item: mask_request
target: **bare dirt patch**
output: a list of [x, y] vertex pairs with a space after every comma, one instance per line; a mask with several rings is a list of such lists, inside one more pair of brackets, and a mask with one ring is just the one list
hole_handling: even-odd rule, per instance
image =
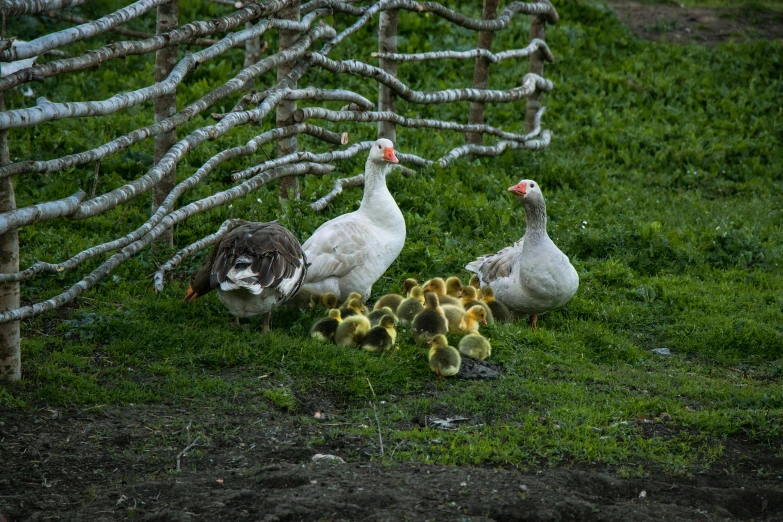
[[[102, 522], [128, 519], [165, 522], [208, 520], [253, 521], [338, 520], [608, 521], [783, 520], [783, 479], [758, 472], [765, 460], [761, 446], [743, 444], [741, 450], [746, 463], [729, 476], [719, 471], [690, 477], [652, 474], [644, 478], [622, 478], [608, 467], [542, 469], [533, 473], [507, 469], [380, 463], [376, 438], [347, 435], [329, 436], [328, 420], [317, 424], [296, 413], [223, 411], [208, 408], [136, 407], [6, 412], [0, 432], [3, 473], [0, 479], [0, 510], [10, 522], [53, 520]], [[187, 444], [185, 422], [203, 435], [193, 449], [181, 458], [181, 471], [176, 473], [176, 457]], [[332, 454], [344, 460], [314, 462], [315, 454]]]
[[744, 41], [756, 39], [783, 39], [783, 13], [759, 9], [731, 9], [685, 8], [672, 4], [654, 4], [623, 0], [610, 0], [606, 3], [616, 10], [619, 20], [628, 25], [636, 36], [653, 41], [664, 41], [672, 43], [702, 43], [712, 45], [733, 41]]

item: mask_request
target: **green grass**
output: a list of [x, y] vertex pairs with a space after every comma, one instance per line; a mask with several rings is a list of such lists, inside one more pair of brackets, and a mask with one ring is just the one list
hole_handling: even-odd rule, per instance
[[[238, 396], [246, 408], [273, 408], [312, 420], [304, 399], [318, 395], [337, 406], [345, 425], [330, 427], [329, 437], [353, 434], [376, 440], [369, 379], [378, 397], [379, 416], [394, 460], [526, 468], [591, 463], [615, 465], [621, 474], [642, 474], [656, 468], [679, 474], [722, 467], [722, 449], [734, 439], [746, 439], [777, 451], [783, 431], [783, 232], [781, 228], [783, 43], [763, 41], [716, 46], [652, 44], [635, 39], [608, 11], [576, 1], [560, 1], [561, 23], [547, 30], [547, 40], [557, 60], [545, 69], [557, 88], [545, 98], [544, 126], [555, 132], [551, 147], [538, 153], [510, 152], [498, 158], [464, 160], [444, 170], [427, 170], [406, 179], [394, 175], [388, 180], [409, 225], [406, 248], [375, 288], [376, 295], [398, 288], [403, 278], [465, 273], [462, 267], [475, 256], [511, 244], [525, 230], [522, 208], [504, 189], [521, 178], [537, 179], [547, 197], [550, 235], [571, 258], [581, 277], [580, 291], [567, 306], [542, 317], [535, 333], [523, 323], [489, 326], [494, 360], [507, 370], [500, 380], [484, 382], [434, 382], [423, 352], [403, 339], [399, 351], [382, 357], [309, 341], [310, 314], [277, 313], [272, 334], [260, 335], [260, 320], [239, 329], [228, 327], [229, 315], [213, 294], [188, 307], [180, 301], [186, 286], [180, 275], [160, 296], [151, 291], [149, 274], [172, 253], [145, 250], [65, 311], [43, 315], [23, 323], [24, 381], [0, 390], [0, 404], [8, 408], [113, 404], [178, 404], [193, 398], [210, 407], [230, 408]], [[314, 215], [306, 204], [328, 191], [331, 179], [305, 178], [302, 200], [280, 211], [274, 185], [183, 223], [174, 232], [179, 247], [210, 233], [227, 217], [263, 220], [279, 218], [303, 240], [324, 220], [354, 209], [362, 191], [350, 188], [322, 215]], [[21, 230], [23, 268], [38, 259], [56, 261], [140, 225], [148, 214], [145, 197], [86, 222], [59, 220]], [[87, 148], [152, 121], [151, 103], [116, 116], [72, 120], [11, 132], [12, 158], [45, 159]], [[32, 87], [52, 101], [102, 98], [149, 83], [153, 65], [148, 57], [130, 59]], [[474, 36], [431, 17], [403, 14], [400, 25], [402, 51], [471, 48]], [[23, 175], [16, 181], [19, 206], [61, 197], [92, 185], [92, 164], [49, 175]], [[404, 64], [399, 75], [415, 89], [432, 90], [469, 85], [473, 63], [450, 61], [436, 64]], [[147, 171], [151, 141], [104, 160], [99, 192], [107, 191]], [[242, 53], [230, 51], [226, 59], [200, 67], [178, 94], [181, 107], [240, 70]], [[435, 158], [460, 142], [461, 135], [400, 129], [397, 149]], [[220, 149], [243, 143], [269, 126], [241, 128], [190, 153], [177, 172], [181, 180]], [[262, 155], [230, 162], [180, 201], [181, 205], [230, 186], [229, 173], [265, 159]], [[34, 279], [22, 286], [25, 303], [47, 298], [78, 280], [77, 272]], [[478, 421], [452, 432], [410, 427], [410, 419], [427, 413], [470, 417]], [[505, 129], [523, 131], [524, 103], [489, 106], [487, 122]], [[465, 121], [467, 105], [417, 106], [397, 103], [406, 114]], [[492, 68], [492, 88], [517, 86], [528, 64], [506, 62]], [[369, 27], [335, 50], [335, 57], [364, 57], [375, 44]], [[523, 47], [528, 39], [524, 17], [495, 39], [496, 48]], [[374, 98], [376, 89], [368, 82], [346, 75], [339, 83]], [[11, 32], [28, 38], [43, 26], [23, 16]], [[372, 138], [375, 126], [346, 124], [353, 141]], [[303, 83], [337, 86], [331, 76], [313, 71]], [[364, 158], [340, 165], [340, 176], [361, 170]], [[205, 113], [179, 131], [179, 136], [210, 122]], [[204, 260], [203, 252], [180, 267], [186, 275]], [[17, 93], [8, 95], [11, 108], [31, 104]], [[230, 110], [234, 97], [207, 112]], [[650, 350], [666, 346], [674, 355], [661, 357]], [[303, 137], [309, 151], [325, 147]], [[666, 426], [665, 434], [654, 435], [648, 427]], [[271, 73], [259, 85], [273, 82]]]

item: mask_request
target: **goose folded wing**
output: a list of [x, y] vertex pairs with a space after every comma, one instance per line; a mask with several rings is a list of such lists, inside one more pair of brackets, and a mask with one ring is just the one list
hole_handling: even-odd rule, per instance
[[254, 294], [259, 294], [266, 288], [276, 288], [284, 295], [293, 295], [301, 285], [305, 269], [305, 257], [297, 240], [281, 226], [271, 226], [253, 230], [241, 227], [221, 243], [221, 252], [214, 266], [212, 275], [214, 280], [222, 290], [231, 290], [243, 288]]
[[371, 247], [368, 247], [368, 241], [372, 236], [372, 232], [366, 224], [352, 219], [340, 220], [339, 218], [326, 223], [302, 246], [308, 255], [308, 282], [317, 282], [332, 277], [343, 277], [357, 267], [362, 266], [369, 258]]
[[521, 251], [522, 241], [516, 243], [513, 247], [507, 247], [494, 254], [480, 257], [475, 261], [467, 265], [466, 269], [479, 274], [480, 278], [483, 283], [488, 284], [498, 279], [510, 276], [513, 270], [514, 265], [518, 258]]

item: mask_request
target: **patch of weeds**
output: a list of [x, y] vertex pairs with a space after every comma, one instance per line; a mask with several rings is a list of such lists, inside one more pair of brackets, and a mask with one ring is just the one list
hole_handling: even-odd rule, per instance
[[282, 387], [278, 388], [264, 389], [260, 393], [274, 405], [279, 408], [286, 411], [292, 411], [296, 408], [297, 403], [295, 398], [289, 389]]
[[655, 20], [655, 23], [646, 25], [644, 28], [648, 31], [652, 31], [660, 33], [666, 33], [674, 31], [680, 28], [680, 25], [678, 21], [669, 19], [662, 19]]

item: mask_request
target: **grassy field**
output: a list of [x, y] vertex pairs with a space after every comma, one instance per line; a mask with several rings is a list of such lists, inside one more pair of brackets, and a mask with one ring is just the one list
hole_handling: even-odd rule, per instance
[[[760, 41], [716, 46], [654, 44], [636, 39], [601, 4], [559, 0], [560, 24], [547, 30], [547, 41], [557, 60], [544, 71], [557, 88], [545, 98], [544, 126], [555, 133], [551, 147], [538, 153], [510, 152], [498, 158], [463, 160], [444, 170], [424, 170], [407, 179], [395, 175], [388, 181], [408, 224], [408, 240], [400, 257], [374, 288], [376, 296], [399, 287], [404, 277], [468, 276], [462, 267], [476, 256], [509, 245], [524, 232], [524, 212], [505, 188], [525, 177], [539, 182], [547, 199], [550, 237], [569, 255], [581, 277], [580, 289], [568, 306], [539, 318], [539, 329], [531, 332], [525, 322], [487, 327], [494, 348], [491, 360], [505, 368], [496, 381], [435, 381], [422, 350], [413, 346], [404, 332], [398, 352], [385, 357], [319, 344], [307, 338], [312, 315], [281, 311], [273, 319], [273, 333], [261, 335], [259, 321], [237, 329], [214, 294], [186, 307], [184, 277], [204, 260], [204, 252], [187, 262], [160, 296], [151, 290], [150, 275], [172, 252], [142, 252], [68, 309], [23, 322], [24, 381], [0, 390], [0, 406], [7, 411], [52, 407], [84, 408], [105, 405], [198, 403], [214, 410], [283, 411], [311, 424], [315, 396], [341, 421], [325, 437], [355, 436], [374, 441], [378, 436], [368, 401], [376, 394], [388, 461], [518, 467], [527, 470], [571, 464], [610, 464], [622, 475], [642, 475], [660, 470], [676, 474], [726, 470], [724, 447], [742, 439], [781, 459], [783, 428], [783, 214], [783, 42]], [[312, 214], [307, 204], [329, 190], [331, 179], [305, 178], [302, 201], [279, 210], [275, 186], [266, 187], [234, 204], [191, 219], [174, 231], [179, 248], [210, 232], [229, 216], [255, 220], [281, 219], [302, 241], [323, 221], [356, 208], [362, 190], [350, 188], [322, 214]], [[60, 220], [20, 230], [23, 268], [38, 260], [56, 261], [139, 226], [148, 214], [148, 199], [143, 198], [83, 223]], [[12, 159], [46, 159], [91, 147], [152, 121], [151, 103], [117, 116], [67, 121], [11, 132]], [[32, 87], [52, 101], [98, 99], [146, 85], [153, 76], [150, 57], [129, 59]], [[431, 17], [403, 14], [400, 22], [401, 51], [471, 48], [473, 36]], [[20, 206], [64, 196], [92, 185], [92, 164], [59, 174], [19, 176], [16, 195]], [[400, 76], [417, 90], [436, 90], [470, 84], [472, 62], [401, 65]], [[152, 144], [148, 141], [103, 162], [99, 194], [140, 175], [150, 166]], [[177, 95], [180, 108], [233, 75], [241, 67], [242, 53], [232, 50], [225, 59], [200, 67]], [[396, 149], [435, 158], [462, 141], [462, 135], [401, 129]], [[248, 126], [192, 152], [177, 172], [181, 180], [220, 149], [243, 143], [263, 129]], [[71, 273], [34, 279], [22, 287], [25, 303], [48, 298], [80, 279]], [[183, 204], [229, 186], [228, 174], [265, 157], [226, 163], [214, 177], [182, 198]], [[524, 103], [490, 106], [487, 123], [510, 130], [524, 130]], [[426, 414], [461, 416], [475, 420], [459, 430], [445, 432], [411, 425], [410, 420]], [[446, 107], [399, 105], [406, 114], [465, 121], [467, 103]], [[517, 86], [528, 64], [505, 62], [492, 68], [491, 88]], [[367, 48], [376, 47], [369, 28], [333, 53], [335, 57], [369, 58]], [[518, 48], [526, 44], [528, 27], [522, 17], [496, 39], [496, 48]], [[340, 84], [374, 98], [376, 88], [356, 77], [341, 77]], [[374, 125], [340, 125], [356, 141], [373, 137]], [[44, 26], [21, 18], [14, 32], [29, 37]], [[325, 73], [310, 73], [306, 82], [325, 87], [339, 85]], [[339, 166], [343, 177], [360, 172], [364, 158]], [[179, 131], [179, 136], [210, 122], [207, 112]], [[30, 104], [19, 93], [8, 96], [11, 108]], [[236, 97], [209, 112], [229, 111]], [[304, 137], [309, 151], [324, 147]], [[671, 356], [653, 354], [654, 348], [669, 348]], [[192, 429], [208, 441], [213, 434]], [[761, 468], [760, 475], [780, 472]]]

